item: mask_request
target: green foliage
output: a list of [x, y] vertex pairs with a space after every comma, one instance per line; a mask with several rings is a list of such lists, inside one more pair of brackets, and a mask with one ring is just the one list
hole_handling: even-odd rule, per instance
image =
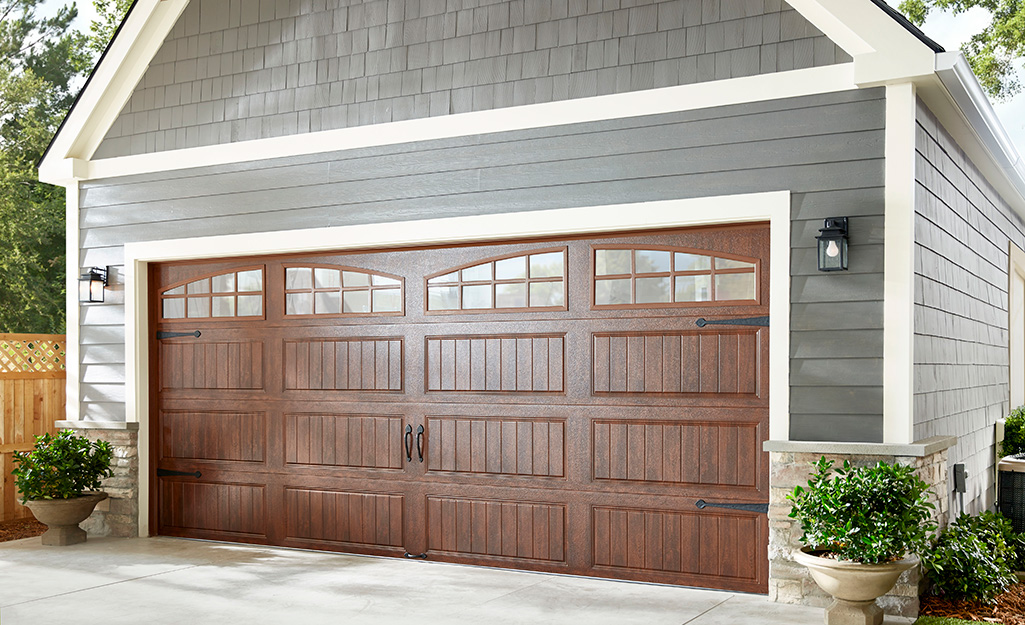
[[1010, 413], [1005, 422], [1004, 439], [1001, 449], [1001, 455], [1005, 456], [1025, 453], [1025, 406], [1019, 406]]
[[64, 190], [38, 182], [36, 164], [74, 98], [75, 81], [90, 64], [84, 36], [71, 30], [71, 23], [78, 13], [73, 6], [65, 7], [49, 18], [37, 17], [36, 10], [42, 0], [0, 0], [0, 117], [0, 276], [0, 332], [59, 333], [64, 331], [65, 275]]
[[804, 534], [801, 539], [803, 544], [835, 553], [840, 559], [869, 564], [880, 563], [899, 559], [910, 553], [919, 553], [925, 548], [930, 534], [935, 528], [932, 518], [933, 504], [928, 501], [930, 491], [928, 485], [916, 475], [911, 466], [880, 463], [871, 467], [853, 468], [848, 461], [831, 476], [833, 462], [822, 458], [812, 465], [817, 468], [809, 480], [807, 488], [798, 486], [786, 497], [794, 503], [789, 517], [799, 520]]
[[921, 616], [915, 621], [913, 625], [973, 625], [972, 621], [966, 621], [959, 619], [930, 616]]
[[14, 452], [14, 474], [16, 486], [22, 495], [22, 501], [45, 499], [65, 499], [79, 496], [85, 491], [100, 488], [102, 478], [110, 477], [113, 473], [110, 463], [113, 456], [112, 446], [105, 441], [90, 442], [85, 436], [78, 436], [67, 429], [54, 436], [48, 433], [37, 437], [34, 450], [27, 452]]
[[961, 47], [973, 70], [988, 93], [994, 100], [1006, 100], [1020, 91], [1022, 86], [1016, 78], [1015, 60], [1025, 56], [1025, 0], [903, 0], [898, 7], [914, 24], [923, 25], [931, 9], [951, 10], [955, 16], [974, 8], [980, 8], [989, 12], [992, 21], [981, 31], [975, 34]]
[[933, 594], [962, 599], [990, 602], [998, 595], [1006, 590], [1016, 579], [1011, 570], [1010, 563], [1017, 558], [1013, 546], [1009, 545], [1005, 537], [1015, 539], [1015, 535], [1008, 520], [997, 513], [987, 512], [977, 516], [962, 515], [942, 531], [932, 546], [923, 556], [923, 568], [931, 583]]
[[102, 53], [135, 0], [93, 0], [93, 5], [96, 10], [99, 19], [91, 21], [91, 33], [88, 43], [89, 48], [98, 55]]

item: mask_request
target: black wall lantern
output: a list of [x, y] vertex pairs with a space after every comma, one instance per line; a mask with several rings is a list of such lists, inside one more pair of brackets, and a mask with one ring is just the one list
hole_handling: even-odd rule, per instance
[[824, 219], [824, 226], [817, 237], [818, 245], [818, 271], [843, 271], [848, 269], [848, 217], [836, 217]]
[[82, 303], [100, 303], [104, 302], [104, 290], [108, 283], [108, 275], [109, 267], [104, 269], [92, 267], [85, 273], [81, 274], [79, 281], [79, 301]]

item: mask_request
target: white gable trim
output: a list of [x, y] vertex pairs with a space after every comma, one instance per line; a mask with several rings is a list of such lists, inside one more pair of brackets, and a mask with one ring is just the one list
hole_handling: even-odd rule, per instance
[[[150, 475], [149, 438], [149, 350], [147, 265], [152, 262], [349, 249], [372, 249], [568, 235], [766, 221], [770, 223], [769, 439], [786, 441], [789, 437], [790, 212], [791, 202], [789, 190], [761, 193], [551, 210], [297, 230], [130, 243], [125, 245], [126, 397], [127, 422], [139, 422], [140, 476]], [[149, 534], [149, 479], [140, 480], [140, 536]]]
[[127, 102], [154, 57], [190, 0], [138, 0], [115, 38], [111, 43], [49, 149], [40, 167], [40, 179], [47, 182], [41, 173], [68, 159], [90, 159]]
[[70, 159], [61, 166], [54, 162], [40, 168], [40, 180], [56, 184], [73, 179], [87, 180], [175, 170], [405, 143], [661, 114], [796, 97], [856, 89], [851, 63], [634, 92], [371, 125], [91, 161]]
[[905, 82], [910, 79], [933, 74], [935, 68], [934, 51], [897, 21], [869, 0], [785, 0], [789, 4], [855, 59], [855, 81], [860, 87], [876, 86], [893, 82]]

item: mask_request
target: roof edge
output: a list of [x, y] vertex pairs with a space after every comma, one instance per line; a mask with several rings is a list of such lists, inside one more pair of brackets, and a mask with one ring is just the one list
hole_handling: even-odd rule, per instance
[[941, 83], [983, 146], [1020, 196], [1022, 204], [1014, 209], [1020, 214], [1025, 213], [1025, 162], [1006, 132], [990, 101], [964, 55], [958, 51], [937, 54], [936, 73]]
[[944, 47], [929, 37], [917, 26], [899, 11], [887, 3], [886, 0], [871, 0], [874, 4], [888, 14], [909, 32], [936, 53], [945, 53], [946, 51]]

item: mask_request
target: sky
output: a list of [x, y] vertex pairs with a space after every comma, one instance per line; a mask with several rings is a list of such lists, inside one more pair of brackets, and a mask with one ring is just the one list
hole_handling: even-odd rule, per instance
[[[988, 13], [982, 9], [975, 9], [956, 17], [947, 12], [933, 10], [923, 28], [925, 33], [949, 51], [956, 51], [973, 33], [982, 29], [988, 22]], [[1025, 91], [1008, 101], [1001, 103], [994, 103], [994, 108], [1010, 138], [1017, 148], [1018, 152], [1025, 157]], [[96, 15], [92, 0], [75, 0], [79, 9], [79, 29], [87, 30], [90, 22]], [[66, 4], [66, 0], [46, 0], [48, 6], [56, 7]], [[893, 5], [899, 4], [899, 0], [886, 0]], [[1025, 71], [1021, 71], [1023, 84], [1025, 82]], [[1020, 67], [1025, 60], [1016, 64]]]

